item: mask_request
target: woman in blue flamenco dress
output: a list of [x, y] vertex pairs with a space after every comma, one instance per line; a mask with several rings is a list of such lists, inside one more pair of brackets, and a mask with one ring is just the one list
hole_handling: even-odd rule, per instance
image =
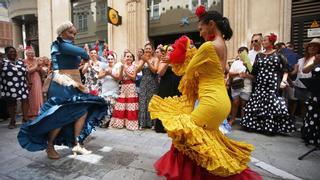
[[46, 149], [48, 158], [53, 159], [60, 159], [59, 154], [54, 150], [54, 145], [66, 145], [72, 148], [73, 154], [90, 154], [91, 152], [83, 147], [83, 142], [85, 139], [100, 122], [104, 116], [108, 105], [103, 98], [89, 94], [85, 86], [81, 83], [80, 74], [78, 69], [81, 59], [88, 60], [89, 57], [85, 50], [72, 44], [76, 34], [76, 29], [71, 22], [68, 21], [61, 24], [57, 29], [58, 39], [52, 43], [51, 50], [51, 54], [53, 70], [52, 79], [48, 91], [48, 101], [41, 107], [40, 114], [33, 120], [23, 124], [18, 135], [18, 140], [21, 146], [29, 151], [38, 151]]

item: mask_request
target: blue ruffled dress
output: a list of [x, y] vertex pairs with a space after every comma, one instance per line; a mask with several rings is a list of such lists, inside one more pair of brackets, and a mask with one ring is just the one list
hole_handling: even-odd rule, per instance
[[[54, 144], [59, 145], [65, 145], [72, 147], [75, 141], [74, 134], [74, 122], [86, 113], [87, 113], [86, 121], [80, 135], [77, 139], [79, 143], [83, 143], [85, 139], [94, 129], [94, 127], [99, 125], [106, 114], [106, 110], [109, 106], [103, 98], [82, 92], [77, 88], [73, 86], [60, 85], [59, 82], [52, 80], [48, 92], [48, 100], [41, 108], [39, 116], [34, 119], [22, 125], [18, 134], [18, 140], [21, 146], [29, 151], [36, 151], [43, 150], [47, 148], [48, 133], [57, 128], [61, 128], [61, 131], [55, 140]], [[88, 54], [83, 49], [76, 46], [70, 42], [59, 38], [51, 45], [51, 51], [53, 70], [70, 70], [77, 70], [80, 63], [81, 59], [89, 59]], [[53, 72], [53, 80], [56, 75], [56, 71]]]

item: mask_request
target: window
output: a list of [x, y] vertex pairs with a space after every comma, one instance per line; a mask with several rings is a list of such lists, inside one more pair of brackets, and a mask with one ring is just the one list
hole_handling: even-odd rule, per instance
[[208, 7], [208, 0], [201, 0], [201, 5], [204, 5], [207, 9]]
[[[78, 33], [79, 32], [75, 38], [75, 42], [74, 43], [78, 46], [82, 46], [87, 43], [88, 44], [94, 43], [97, 40], [104, 42], [108, 41], [108, 36], [107, 38], [108, 33], [107, 10], [107, 0], [71, 0], [72, 8], [72, 20], [74, 24], [77, 28]], [[101, 52], [98, 54], [101, 55]]]
[[106, 22], [107, 22], [107, 13], [106, 15], [107, 11], [107, 7], [105, 3], [103, 3], [100, 11], [100, 17], [101, 21]]
[[159, 4], [155, 4], [154, 6], [153, 4], [153, 15], [152, 19], [160, 19], [160, 15]]
[[180, 5], [179, 6], [178, 4], [177, 9], [180, 9]]
[[78, 17], [78, 28], [79, 32], [83, 32], [88, 30], [87, 22], [88, 18], [87, 20], [87, 14], [80, 14]]
[[198, 6], [198, 0], [192, 0], [192, 11], [195, 11]]

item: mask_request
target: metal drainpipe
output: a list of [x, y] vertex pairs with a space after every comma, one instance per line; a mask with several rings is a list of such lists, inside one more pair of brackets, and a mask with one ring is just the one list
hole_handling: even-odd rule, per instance
[[150, 6], [149, 8], [147, 3], [147, 40], [149, 40], [149, 34], [150, 26], [149, 28], [150, 24]]
[[53, 35], [55, 30], [53, 28], [53, 22], [52, 7], [52, 0], [50, 0], [50, 14], [51, 24], [50, 22], [51, 28], [51, 40], [53, 43], [54, 39]]
[[[26, 48], [26, 30], [25, 21], [25, 17], [26, 16], [22, 15], [22, 39], [23, 47]], [[26, 57], [25, 53], [23, 53], [23, 56]]]

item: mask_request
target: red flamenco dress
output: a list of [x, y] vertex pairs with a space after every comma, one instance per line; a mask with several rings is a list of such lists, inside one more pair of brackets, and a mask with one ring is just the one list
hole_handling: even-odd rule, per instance
[[[130, 79], [130, 78], [125, 75], [126, 73], [124, 73], [124, 76], [122, 81], [121, 82], [120, 94], [115, 105], [114, 109], [110, 123], [110, 127], [118, 128], [122, 128], [126, 127], [129, 130], [138, 130], [138, 96], [135, 81]], [[126, 69], [127, 73], [130, 73], [130, 74], [134, 73], [135, 69], [135, 65], [132, 65]]]

